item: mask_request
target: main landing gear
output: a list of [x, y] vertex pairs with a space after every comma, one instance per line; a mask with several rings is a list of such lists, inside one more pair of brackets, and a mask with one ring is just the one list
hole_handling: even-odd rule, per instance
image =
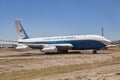
[[68, 50], [58, 50], [58, 53], [68, 53]]

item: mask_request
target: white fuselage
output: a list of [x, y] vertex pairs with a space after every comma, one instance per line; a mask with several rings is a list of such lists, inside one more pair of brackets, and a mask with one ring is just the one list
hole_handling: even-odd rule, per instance
[[[52, 47], [52, 45], [57, 46], [69, 46], [73, 48], [71, 49], [78, 50], [82, 50], [91, 49], [98, 50], [110, 44], [111, 42], [111, 41], [101, 36], [97, 35], [79, 35], [75, 36], [63, 36], [53, 37], [49, 37], [37, 38], [23, 39], [19, 40], [19, 43], [24, 44], [32, 44], [36, 45], [34, 44], [40, 45], [44, 45], [44, 46], [49, 44], [49, 48], [51, 44]], [[33, 48], [37, 48], [39, 47], [35, 47]]]
[[23, 39], [17, 41], [22, 42], [49, 42], [53, 41], [51, 42], [61, 41], [65, 41], [78, 40], [91, 40], [100, 41], [100, 42], [105, 44], [106, 45], [107, 45], [112, 42], [104, 37], [97, 35], [77, 35], [75, 36], [63, 36], [49, 37], [37, 38]]

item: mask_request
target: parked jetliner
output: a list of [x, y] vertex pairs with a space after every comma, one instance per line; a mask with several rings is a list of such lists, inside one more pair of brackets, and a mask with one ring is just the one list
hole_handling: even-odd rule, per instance
[[84, 35], [68, 36], [61, 36], [51, 37], [35, 38], [29, 38], [22, 26], [20, 22], [21, 21], [15, 21], [16, 29], [19, 37], [18, 44], [16, 48], [17, 49], [25, 49], [29, 47], [35, 49], [40, 49], [42, 51], [47, 53], [52, 52], [57, 52], [59, 53], [68, 52], [68, 50], [85, 50], [92, 49], [94, 54], [95, 53], [96, 53], [97, 50], [101, 50], [100, 49], [105, 47], [111, 43], [111, 41], [102, 36], [96, 35]]

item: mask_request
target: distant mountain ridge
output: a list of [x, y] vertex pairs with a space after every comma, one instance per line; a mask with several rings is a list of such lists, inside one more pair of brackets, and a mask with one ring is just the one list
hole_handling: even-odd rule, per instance
[[117, 41], [112, 41], [112, 44], [120, 44], [120, 40], [115, 40]]

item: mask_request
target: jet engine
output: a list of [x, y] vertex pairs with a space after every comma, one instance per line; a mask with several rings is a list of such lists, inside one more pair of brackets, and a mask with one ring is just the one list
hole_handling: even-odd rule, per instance
[[40, 51], [47, 52], [45, 53], [50, 52], [57, 52], [58, 51], [56, 47], [57, 46], [51, 45], [44, 45], [44, 48]]
[[22, 50], [30, 48], [29, 47], [23, 44], [18, 44], [16, 48], [16, 50]]

